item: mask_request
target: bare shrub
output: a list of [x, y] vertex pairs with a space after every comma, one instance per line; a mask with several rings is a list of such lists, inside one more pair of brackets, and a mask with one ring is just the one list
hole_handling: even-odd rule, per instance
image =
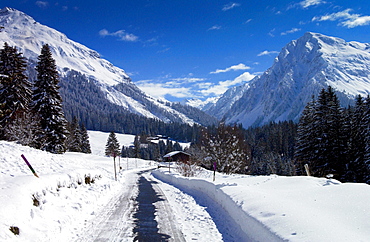
[[85, 184], [91, 184], [92, 183], [92, 179], [90, 175], [85, 175]]
[[176, 170], [182, 175], [186, 177], [191, 177], [195, 176], [201, 172], [201, 168], [200, 167], [196, 165], [196, 163], [188, 161], [189, 162], [176, 162], [177, 166]]
[[20, 234], [20, 232], [19, 228], [15, 226], [11, 226], [10, 229], [10, 230], [13, 234], [18, 235]]
[[39, 199], [37, 195], [34, 194], [32, 195], [33, 205], [37, 207], [41, 204], [40, 203]]

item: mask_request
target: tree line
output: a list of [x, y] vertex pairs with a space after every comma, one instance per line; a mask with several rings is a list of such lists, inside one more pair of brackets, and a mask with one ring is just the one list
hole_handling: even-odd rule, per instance
[[151, 140], [147, 134], [143, 133], [140, 135], [135, 135], [133, 145], [129, 146], [124, 146], [120, 147], [118, 140], [114, 131], [111, 131], [108, 137], [105, 150], [105, 156], [115, 157], [119, 156], [123, 157], [132, 158], [139, 158], [147, 160], [154, 160], [161, 161], [164, 155], [173, 151], [182, 151], [183, 149], [177, 141], [173, 141], [167, 138], [166, 142], [162, 139]]
[[18, 51], [16, 47], [12, 47], [5, 43], [3, 47], [0, 51], [0, 104], [1, 108], [0, 117], [0, 140], [16, 141], [22, 144], [53, 153], [63, 153], [71, 149], [76, 149], [70, 145], [77, 143], [76, 139], [80, 139], [79, 142], [86, 152], [90, 151], [86, 129], [82, 128], [75, 124], [69, 127], [63, 111], [62, 100], [59, 90], [59, 77], [56, 66], [55, 61], [52, 57], [51, 51], [48, 44], [43, 45], [35, 69], [36, 73], [36, 79], [32, 84], [29, 80], [29, 77], [25, 74], [27, 69], [26, 59]]
[[298, 125], [297, 142], [295, 150], [295, 158], [299, 167], [298, 173], [303, 173], [303, 165], [308, 164], [311, 174], [315, 176], [324, 177], [328, 175], [345, 182], [355, 182], [370, 183], [370, 101], [370, 97], [364, 98], [358, 95], [354, 106], [350, 106], [347, 108], [342, 108], [338, 99], [333, 89], [330, 86], [326, 89], [322, 89], [317, 99], [313, 98], [306, 106], [304, 110]]

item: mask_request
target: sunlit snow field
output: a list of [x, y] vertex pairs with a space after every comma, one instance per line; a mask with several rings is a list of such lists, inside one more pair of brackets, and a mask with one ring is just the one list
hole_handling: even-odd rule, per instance
[[[199, 172], [197, 177], [187, 178], [180, 176], [173, 168], [169, 174], [167, 167], [152, 171], [152, 178], [169, 183], [160, 185], [170, 203], [176, 219], [187, 241], [221, 241], [228, 236], [223, 235], [222, 222], [213, 217], [215, 213], [212, 209], [221, 209], [234, 220], [236, 233], [249, 233], [249, 238], [261, 240], [275, 236], [292, 241], [368, 241], [370, 237], [370, 186], [365, 184], [341, 183], [337, 181], [323, 178], [301, 177], [228, 175], [218, 174], [214, 183], [212, 172], [204, 171]], [[118, 174], [116, 182], [114, 174], [113, 158], [104, 157], [104, 151], [108, 133], [89, 131], [92, 154], [66, 153], [61, 156], [0, 140], [0, 241], [90, 241], [94, 239], [93, 225], [104, 219], [104, 210], [114, 202], [121, 193], [128, 189], [128, 184], [135, 182], [137, 171], [157, 167], [156, 162], [123, 158], [115, 161], [123, 168]], [[120, 144], [127, 146], [133, 143], [134, 136], [116, 134]], [[132, 218], [127, 214], [127, 224], [126, 241], [132, 241], [134, 237], [131, 228], [133, 227]], [[22, 159], [21, 154], [25, 155], [40, 178], [35, 177]], [[14, 235], [10, 230], [11, 226], [20, 228], [20, 235]], [[94, 179], [94, 183], [85, 184], [85, 176]], [[33, 205], [35, 199], [40, 203], [37, 207]]]

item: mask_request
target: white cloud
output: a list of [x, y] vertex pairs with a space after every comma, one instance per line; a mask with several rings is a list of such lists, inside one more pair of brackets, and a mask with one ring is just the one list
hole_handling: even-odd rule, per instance
[[48, 7], [49, 3], [46, 1], [36, 1], [35, 3], [38, 7], [43, 8], [44, 8]]
[[284, 35], [291, 34], [302, 30], [299, 28], [292, 28], [292, 29], [281, 33], [281, 35]]
[[218, 25], [216, 25], [212, 26], [212, 27], [208, 29], [208, 31], [213, 30], [218, 30], [222, 28], [222, 27]]
[[303, 8], [308, 8], [308, 7], [322, 4], [326, 3], [325, 1], [321, 0], [306, 0], [302, 1], [298, 4]]
[[194, 85], [200, 89], [208, 89], [214, 84], [211, 82], [200, 82], [202, 83], [198, 83]]
[[222, 10], [223, 11], [227, 11], [232, 9], [236, 7], [238, 7], [242, 4], [236, 3], [231, 2], [231, 3], [224, 5], [224, 6]]
[[370, 25], [370, 16], [358, 16], [358, 17], [342, 22], [342, 25], [347, 27], [350, 28], [358, 27], [359, 26]]
[[275, 37], [274, 33], [276, 29], [275, 28], [271, 30], [270, 30], [268, 34], [269, 36], [274, 37]]
[[170, 80], [172, 80], [185, 83], [191, 83], [203, 81], [208, 79], [204, 78], [197, 78], [191, 77], [187, 77], [185, 78], [175, 78]]
[[340, 12], [329, 14], [323, 16], [317, 17], [317, 16], [312, 19], [312, 21], [333, 21], [344, 18], [344, 19], [348, 19], [351, 18], [351, 14], [349, 13], [351, 10], [352, 9], [347, 9], [345, 10]]
[[214, 74], [223, 73], [231, 71], [246, 70], [250, 69], [250, 67], [245, 65], [241, 63], [237, 65], [234, 65], [225, 69], [217, 69], [216, 71], [212, 72], [210, 72], [210, 74]]
[[266, 50], [262, 52], [257, 55], [257, 56], [261, 56], [274, 54], [278, 54], [280, 52], [276, 51], [268, 51]]
[[105, 29], [103, 29], [99, 31], [99, 35], [104, 37], [107, 36], [115, 36], [119, 38], [121, 40], [125, 41], [134, 42], [138, 40], [138, 37], [133, 34], [126, 33], [125, 30], [119, 30], [115, 32], [112, 32], [112, 33]]
[[246, 72], [244, 73], [233, 80], [220, 81], [217, 85], [212, 86], [206, 89], [199, 91], [204, 95], [212, 95], [212, 94], [216, 95], [220, 95], [224, 93], [230, 88], [237, 85], [241, 85], [242, 83], [247, 82], [251, 80], [256, 76], [248, 72]]
[[253, 19], [248, 19], [248, 20], [243, 23], [246, 24], [247, 24], [251, 22], [252, 20]]
[[358, 14], [351, 14], [352, 9], [346, 9], [346, 10], [339, 12], [325, 15], [321, 16], [317, 16], [312, 19], [312, 21], [335, 21], [339, 20], [340, 21], [339, 25], [346, 26], [344, 27], [351, 28], [357, 27], [359, 26], [370, 25], [370, 16], [362, 16]]
[[192, 97], [193, 95], [190, 90], [190, 88], [186, 87], [179, 86], [177, 82], [171, 82], [159, 83], [155, 81], [151, 80], [142, 80], [134, 83], [144, 92], [156, 98], [165, 98], [166, 95], [170, 95], [177, 98], [181, 98]]

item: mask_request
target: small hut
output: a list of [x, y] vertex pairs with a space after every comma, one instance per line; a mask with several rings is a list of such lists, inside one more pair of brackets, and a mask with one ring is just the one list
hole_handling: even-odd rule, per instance
[[174, 151], [169, 153], [164, 156], [163, 157], [165, 162], [186, 162], [190, 160], [190, 154], [187, 153], [182, 151]]

